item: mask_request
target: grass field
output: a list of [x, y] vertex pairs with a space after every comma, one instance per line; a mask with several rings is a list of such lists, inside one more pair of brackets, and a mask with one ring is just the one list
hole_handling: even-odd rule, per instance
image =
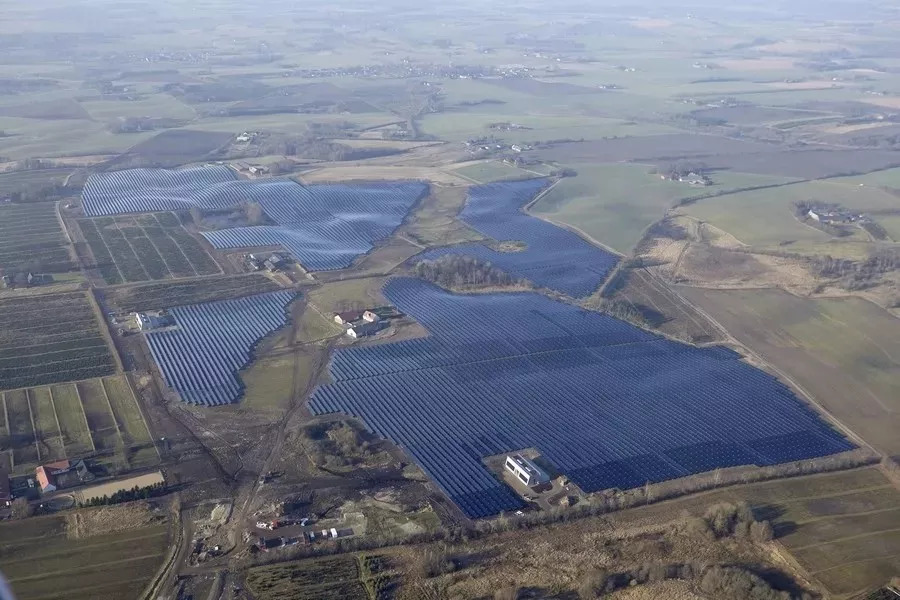
[[820, 253], [825, 243], [867, 242], [869, 238], [860, 228], [851, 229], [852, 235], [837, 238], [803, 223], [794, 217], [794, 203], [804, 201], [838, 204], [855, 211], [864, 212], [898, 208], [898, 198], [876, 186], [859, 186], [853, 178], [847, 179], [806, 182], [793, 184], [765, 190], [741, 192], [699, 201], [691, 205], [680, 208], [679, 212], [707, 222], [733, 235], [743, 243], [762, 248], [779, 248], [787, 251], [803, 253]]
[[800, 298], [779, 290], [710, 290], [679, 288], [681, 294], [704, 310], [720, 323], [738, 340], [793, 379], [829, 411], [877, 449], [892, 455], [900, 455], [900, 353], [900, 321], [876, 305], [858, 298], [812, 300]]
[[52, 598], [65, 598], [75, 600], [91, 600], [101, 598], [137, 598], [162, 563], [168, 544], [168, 526], [158, 525], [81, 539], [70, 539], [67, 533], [65, 516], [50, 516], [0, 524], [0, 568], [8, 579], [18, 600], [46, 600]]
[[115, 371], [115, 363], [101, 331], [94, 308], [84, 293], [75, 293], [0, 299], [0, 390], [84, 379], [110, 374]]
[[220, 300], [229, 299], [279, 290], [280, 286], [261, 272], [244, 275], [229, 275], [197, 281], [173, 282], [162, 282], [133, 286], [106, 291], [106, 300], [119, 311], [126, 312], [143, 311]]
[[158, 455], [135, 398], [123, 377], [117, 376], [87, 380], [72, 384], [56, 385], [0, 392], [0, 426], [0, 447], [9, 448], [10, 465], [16, 473], [24, 473], [33, 469], [37, 464], [59, 459], [92, 457], [116, 463], [116, 468], [135, 468], [158, 464]]
[[[640, 239], [648, 226], [662, 217], [666, 210], [679, 200], [717, 193], [724, 191], [772, 184], [787, 181], [783, 178], [728, 172], [715, 173], [712, 177], [714, 185], [703, 187], [693, 187], [683, 183], [664, 180], [649, 173], [651, 166], [632, 164], [582, 164], [570, 165], [579, 175], [563, 179], [530, 209], [534, 214], [576, 227], [600, 242], [622, 253], [628, 253]], [[716, 206], [717, 198], [706, 201]]]
[[[0, 204], [0, 270], [9, 273], [15, 273], [22, 270], [44, 273], [66, 272], [74, 268], [70, 256], [68, 242], [56, 214], [56, 207], [54, 203], [38, 203], [34, 204]], [[4, 192], [0, 190], [0, 198]]]
[[5, 194], [17, 191], [26, 187], [37, 186], [45, 186], [62, 184], [71, 170], [67, 168], [50, 168], [25, 171], [17, 171], [0, 174], [0, 198]]
[[499, 161], [486, 161], [452, 170], [455, 173], [461, 175], [478, 183], [486, 183], [505, 180], [516, 180], [533, 178], [539, 176], [535, 173], [515, 167]]
[[173, 213], [156, 213], [132, 216], [112, 217], [79, 220], [79, 225], [94, 257], [94, 263], [99, 269], [105, 281], [110, 284], [215, 274], [220, 272], [220, 268], [195, 238], [188, 234]]

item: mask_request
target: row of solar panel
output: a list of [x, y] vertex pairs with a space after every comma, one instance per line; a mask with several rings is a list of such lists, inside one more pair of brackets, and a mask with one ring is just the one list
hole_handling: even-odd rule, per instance
[[148, 333], [147, 337], [151, 352], [168, 385], [179, 392], [185, 402], [202, 405], [217, 405], [236, 402], [244, 391], [237, 372], [249, 363], [252, 348], [263, 337], [285, 325], [287, 321], [286, 307], [296, 297], [293, 291], [280, 291], [237, 299], [174, 308], [170, 311], [178, 325], [176, 329]]
[[[314, 414], [340, 412], [360, 417], [373, 431], [401, 445], [467, 515], [476, 518], [519, 507], [520, 499], [488, 472], [481, 461], [482, 457], [536, 446], [547, 461], [587, 491], [634, 486], [738, 464], [771, 464], [830, 454], [853, 448], [776, 379], [742, 362], [737, 354], [723, 349], [700, 349], [659, 338], [625, 323], [535, 294], [454, 295], [419, 280], [395, 279], [384, 287], [387, 298], [430, 330], [431, 338], [337, 351], [330, 367], [334, 383], [318, 388], [309, 403]], [[550, 340], [547, 351], [527, 353], [529, 333], [535, 341]], [[485, 354], [471, 354], [491, 339], [497, 340]], [[578, 332], [566, 341], [559, 327]]]
[[372, 249], [373, 243], [389, 236], [398, 227], [409, 210], [427, 191], [428, 185], [414, 182], [382, 182], [352, 185], [327, 184], [304, 186], [290, 180], [235, 180], [233, 172], [226, 167], [214, 166], [173, 171], [158, 169], [138, 169], [99, 174], [90, 177], [83, 192], [84, 211], [88, 216], [194, 208], [223, 208], [249, 202], [257, 203], [277, 225], [233, 228], [203, 233], [215, 248], [224, 249], [280, 245], [293, 254], [309, 270], [330, 270], [348, 267], [354, 259]]
[[537, 286], [551, 289], [575, 297], [584, 297], [595, 291], [618, 261], [618, 257], [589, 243], [576, 234], [526, 214], [521, 209], [547, 186], [548, 181], [543, 179], [496, 183], [472, 188], [459, 218], [484, 235], [498, 241], [514, 240], [524, 242], [527, 247], [520, 252], [499, 252], [479, 242], [429, 250], [421, 254], [419, 258], [433, 260], [450, 254], [471, 256], [492, 264], [516, 277], [528, 280]]

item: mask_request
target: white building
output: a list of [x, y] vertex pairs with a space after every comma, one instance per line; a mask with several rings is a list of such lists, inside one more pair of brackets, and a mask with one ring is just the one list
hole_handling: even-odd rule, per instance
[[506, 469], [514, 475], [527, 486], [534, 487], [549, 482], [550, 478], [548, 474], [539, 467], [532, 461], [519, 454], [507, 455], [505, 465]]

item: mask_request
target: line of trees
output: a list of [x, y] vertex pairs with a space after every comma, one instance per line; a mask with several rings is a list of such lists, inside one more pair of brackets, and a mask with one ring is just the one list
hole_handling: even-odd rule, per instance
[[150, 486], [141, 487], [136, 486], [128, 490], [120, 490], [111, 495], [105, 495], [101, 497], [92, 498], [85, 502], [80, 502], [78, 507], [88, 507], [109, 505], [145, 499], [160, 496], [165, 494], [167, 490], [164, 481]]

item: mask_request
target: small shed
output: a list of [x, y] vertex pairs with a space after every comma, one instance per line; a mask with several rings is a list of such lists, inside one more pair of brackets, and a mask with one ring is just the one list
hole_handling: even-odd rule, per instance
[[357, 310], [353, 311], [347, 311], [334, 314], [334, 321], [339, 324], [344, 325], [350, 324], [361, 319], [366, 311]]
[[376, 335], [381, 328], [380, 323], [376, 322], [361, 321], [352, 324], [350, 328], [348, 328], [347, 333], [348, 336], [355, 339], [358, 338]]

